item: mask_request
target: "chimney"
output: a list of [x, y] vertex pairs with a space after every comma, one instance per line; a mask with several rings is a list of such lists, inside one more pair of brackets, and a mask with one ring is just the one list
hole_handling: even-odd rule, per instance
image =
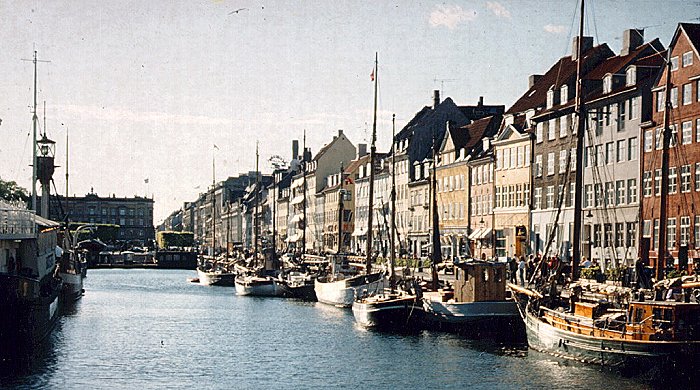
[[535, 84], [542, 76], [543, 75], [534, 74], [532, 75], [530, 75], [528, 79], [528, 89], [531, 89]]
[[436, 109], [437, 107], [440, 103], [440, 91], [438, 90], [434, 90], [433, 105], [433, 109]]
[[305, 148], [304, 155], [304, 161], [308, 161], [307, 162], [311, 161], [311, 149], [309, 148]]
[[292, 159], [294, 160], [298, 160], [299, 158], [299, 144], [298, 140], [292, 140]]
[[343, 135], [343, 131], [342, 129], [338, 129], [338, 136], [339, 136]]
[[478, 105], [479, 107], [483, 106], [483, 96], [480, 96], [479, 98]]
[[636, 49], [644, 43], [644, 29], [628, 29], [623, 32], [623, 39], [622, 48], [620, 54], [622, 56], [628, 55], [631, 51]]
[[360, 142], [357, 146], [357, 160], [367, 154], [367, 144], [361, 143]]
[[[593, 47], [593, 37], [588, 36], [584, 36], [582, 39], [582, 53], [586, 53], [590, 49]], [[572, 57], [573, 62], [578, 60], [578, 41], [579, 37], [577, 36], [573, 38], [572, 51]]]

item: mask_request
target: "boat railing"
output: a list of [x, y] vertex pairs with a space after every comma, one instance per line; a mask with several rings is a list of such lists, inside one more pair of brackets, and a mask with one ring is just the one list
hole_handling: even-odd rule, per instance
[[36, 229], [35, 214], [31, 211], [12, 207], [8, 204], [4, 203], [0, 203], [0, 239], [25, 239], [35, 237], [36, 233]]

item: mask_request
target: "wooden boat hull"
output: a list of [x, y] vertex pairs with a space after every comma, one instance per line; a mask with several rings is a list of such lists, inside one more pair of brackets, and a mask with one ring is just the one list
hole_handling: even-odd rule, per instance
[[316, 278], [314, 287], [317, 298], [319, 302], [340, 307], [350, 308], [356, 297], [366, 295], [373, 292], [381, 291], [389, 285], [384, 278], [382, 273], [375, 273], [367, 275], [360, 275], [345, 279], [336, 281], [326, 281]]
[[262, 278], [238, 277], [235, 281], [236, 294], [244, 296], [254, 296], [277, 297], [282, 297], [284, 293], [284, 290], [281, 282], [273, 278]]
[[290, 298], [308, 301], [317, 301], [317, 299], [315, 291], [315, 287], [313, 283], [307, 283], [309, 284], [292, 285], [286, 284], [283, 286], [284, 292], [284, 297]]
[[353, 303], [352, 308], [353, 314], [356, 321], [360, 326], [367, 328], [381, 330], [404, 331], [415, 331], [423, 328], [424, 312], [421, 302], [412, 296], [403, 297], [371, 300], [357, 300]]
[[222, 286], [233, 287], [236, 274], [231, 272], [216, 272], [204, 271], [198, 268], [197, 270], [199, 281], [201, 285], [212, 286]]
[[525, 321], [528, 344], [532, 349], [557, 356], [593, 364], [616, 368], [627, 371], [643, 372], [652, 368], [664, 370], [668, 368], [677, 370], [685, 365], [694, 364], [700, 352], [700, 342], [645, 341], [623, 340], [582, 335], [557, 328], [542, 320], [533, 313], [525, 311]]
[[62, 286], [60, 280], [53, 281], [50, 291], [45, 288], [42, 294], [39, 280], [13, 275], [0, 275], [0, 312], [3, 313], [0, 318], [0, 359], [6, 359], [19, 358], [30, 355], [41, 342], [46, 339], [55, 326], [60, 315], [62, 300], [60, 295]]
[[468, 337], [477, 338], [486, 337], [512, 341], [525, 340], [522, 321], [516, 302], [512, 301], [462, 302], [442, 302], [428, 298], [423, 298], [423, 305], [425, 312], [425, 321], [429, 329], [457, 333]]

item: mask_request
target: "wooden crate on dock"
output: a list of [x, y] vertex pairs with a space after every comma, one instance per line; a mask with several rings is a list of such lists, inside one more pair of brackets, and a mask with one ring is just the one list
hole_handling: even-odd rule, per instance
[[473, 263], [463, 263], [456, 266], [456, 279], [454, 283], [454, 296], [456, 302], [501, 301], [506, 299], [506, 282], [505, 278], [506, 270], [506, 263], [478, 262]]

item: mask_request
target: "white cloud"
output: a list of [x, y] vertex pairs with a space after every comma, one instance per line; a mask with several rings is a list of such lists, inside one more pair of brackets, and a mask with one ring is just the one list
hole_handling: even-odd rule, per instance
[[495, 1], [487, 1], [487, 9], [492, 12], [496, 16], [504, 18], [511, 19], [511, 15], [510, 11], [506, 9], [503, 5]]
[[437, 5], [430, 15], [429, 22], [433, 27], [445, 26], [450, 29], [454, 29], [458, 25], [463, 22], [467, 22], [475, 20], [477, 16], [476, 10], [463, 10], [461, 6], [455, 5], [448, 6], [446, 5]]
[[546, 32], [554, 34], [561, 34], [566, 32], [566, 27], [562, 25], [556, 25], [548, 24], [543, 27]]

